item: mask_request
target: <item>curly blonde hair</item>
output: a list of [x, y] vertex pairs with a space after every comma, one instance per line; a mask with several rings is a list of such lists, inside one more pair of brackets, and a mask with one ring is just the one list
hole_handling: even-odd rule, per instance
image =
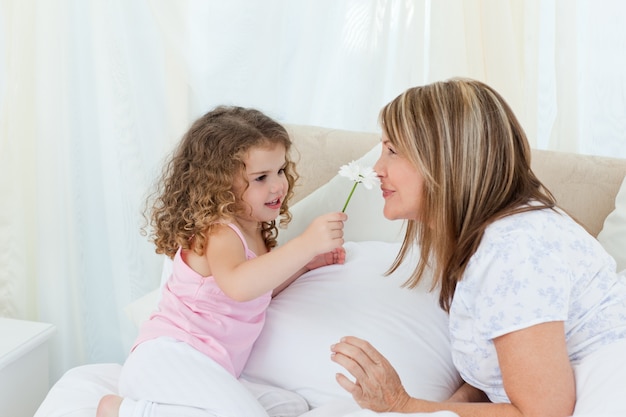
[[[181, 140], [166, 164], [153, 193], [148, 197], [144, 214], [148, 224], [141, 231], [147, 236], [147, 228], [151, 228], [150, 238], [156, 246], [157, 253], [173, 257], [179, 247], [192, 250], [199, 255], [204, 253], [207, 237], [213, 225], [225, 221], [231, 221], [242, 212], [239, 196], [234, 193], [233, 186], [237, 177], [247, 182], [244, 176], [245, 170], [244, 157], [252, 147], [285, 146], [286, 156], [285, 174], [288, 184], [288, 190], [279, 213], [280, 225], [285, 226], [291, 219], [288, 202], [293, 195], [293, 188], [298, 177], [294, 163], [289, 156], [291, 141], [285, 127], [256, 109], [231, 106], [219, 106], [196, 120]], [[277, 229], [276, 220], [260, 224], [267, 249], [276, 246]]]

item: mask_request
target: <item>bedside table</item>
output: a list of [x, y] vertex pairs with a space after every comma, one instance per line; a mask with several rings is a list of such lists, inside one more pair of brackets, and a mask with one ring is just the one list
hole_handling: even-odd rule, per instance
[[49, 386], [48, 341], [54, 332], [56, 328], [51, 324], [4, 318], [0, 318], [0, 416], [7, 417], [32, 417], [48, 392]]

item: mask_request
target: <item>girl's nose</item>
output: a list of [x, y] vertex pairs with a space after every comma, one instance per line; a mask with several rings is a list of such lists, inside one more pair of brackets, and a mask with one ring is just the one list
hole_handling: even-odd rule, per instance
[[270, 192], [272, 193], [276, 193], [282, 190], [283, 184], [282, 180], [275, 180], [271, 182], [270, 187]]

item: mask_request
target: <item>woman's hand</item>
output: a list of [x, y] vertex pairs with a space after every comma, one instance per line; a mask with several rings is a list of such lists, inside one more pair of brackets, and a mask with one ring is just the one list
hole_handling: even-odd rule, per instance
[[350, 393], [359, 406], [378, 412], [401, 411], [411, 398], [404, 388], [397, 373], [388, 361], [374, 348], [368, 342], [355, 337], [349, 336], [341, 339], [339, 343], [331, 346], [332, 355], [331, 359], [344, 368], [355, 378], [354, 382], [341, 373], [336, 375], [336, 379], [340, 386]]

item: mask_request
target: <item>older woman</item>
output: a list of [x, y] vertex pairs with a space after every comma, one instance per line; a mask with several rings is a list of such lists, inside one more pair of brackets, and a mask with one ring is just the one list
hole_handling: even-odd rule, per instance
[[[338, 373], [337, 381], [363, 407], [376, 411], [421, 412], [449, 410], [461, 416], [526, 416], [559, 417], [585, 413], [613, 413], [626, 416], [626, 401], [613, 394], [626, 392], [626, 277], [617, 274], [614, 260], [584, 228], [558, 208], [554, 198], [533, 173], [530, 166], [530, 147], [525, 134], [509, 106], [493, 88], [474, 80], [456, 79], [408, 89], [381, 110], [383, 153], [374, 167], [381, 180], [385, 218], [409, 220], [401, 252], [389, 271], [397, 269], [412, 245], [418, 244], [422, 256], [407, 284], [415, 287], [428, 268], [433, 270], [435, 287], [440, 293], [440, 306], [448, 312], [453, 361], [466, 383], [447, 401], [440, 403], [410, 397], [390, 363], [367, 341], [347, 336], [331, 347], [333, 360], [345, 368], [355, 380]], [[608, 381], [606, 368], [616, 370]], [[585, 368], [585, 379], [577, 377]]]

